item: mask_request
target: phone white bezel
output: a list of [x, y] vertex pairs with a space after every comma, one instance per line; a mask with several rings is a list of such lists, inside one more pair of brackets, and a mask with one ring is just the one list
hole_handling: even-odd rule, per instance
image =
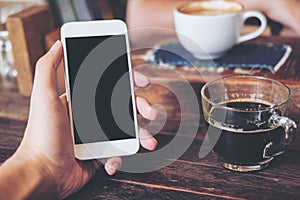
[[[61, 28], [61, 38], [63, 46], [64, 55], [65, 71], [65, 82], [69, 113], [70, 119], [71, 131], [74, 145], [75, 157], [81, 160], [95, 159], [111, 157], [118, 156], [122, 156], [135, 154], [139, 148], [138, 129], [136, 111], [136, 105], [134, 91], [131, 62], [130, 57], [130, 52], [127, 27], [123, 21], [119, 20], [98, 20], [96, 21], [71, 22], [64, 24]], [[66, 42], [66, 38], [70, 38], [98, 36], [120, 35], [121, 34], [125, 34], [127, 52], [128, 60], [129, 74], [133, 109], [133, 113], [135, 129], [135, 138], [118, 140], [100, 142], [80, 144], [75, 144], [73, 124], [73, 119], [70, 88], [69, 81], [68, 63], [67, 56]]]

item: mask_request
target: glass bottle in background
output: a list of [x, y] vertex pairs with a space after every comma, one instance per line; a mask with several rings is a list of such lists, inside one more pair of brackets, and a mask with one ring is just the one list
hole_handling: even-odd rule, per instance
[[8, 39], [8, 31], [6, 30], [5, 23], [1, 23], [3, 24], [0, 24], [0, 65], [0, 74], [2, 79], [13, 79], [17, 76], [17, 72], [14, 68], [13, 66], [12, 53], [12, 49], [10, 41]]
[[13, 80], [15, 79], [17, 75], [17, 71], [14, 69], [13, 65], [12, 46], [9, 40], [7, 28], [6, 30], [6, 20], [8, 16], [18, 12], [30, 6], [32, 6], [38, 4], [44, 4], [46, 3], [42, 0], [31, 0], [27, 1], [23, 0], [0, 0], [0, 78], [3, 79]]

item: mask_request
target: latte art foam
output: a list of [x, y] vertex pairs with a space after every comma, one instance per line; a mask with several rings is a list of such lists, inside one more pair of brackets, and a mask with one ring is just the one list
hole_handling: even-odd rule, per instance
[[188, 4], [179, 8], [178, 11], [185, 14], [192, 15], [218, 15], [232, 13], [238, 12], [242, 10], [243, 10], [243, 8], [240, 4], [232, 2], [220, 1], [212, 1], [208, 2], [196, 2]]

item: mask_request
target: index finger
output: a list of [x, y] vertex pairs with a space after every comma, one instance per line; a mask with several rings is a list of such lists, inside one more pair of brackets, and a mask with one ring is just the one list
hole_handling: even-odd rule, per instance
[[147, 87], [150, 83], [148, 77], [147, 77], [144, 75], [136, 71], [133, 71], [133, 77], [135, 86], [140, 87]]

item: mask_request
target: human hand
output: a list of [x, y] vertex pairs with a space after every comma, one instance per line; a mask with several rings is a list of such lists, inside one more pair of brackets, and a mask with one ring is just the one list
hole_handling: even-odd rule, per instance
[[300, 36], [300, 0], [267, 0], [263, 1], [259, 0], [236, 0], [237, 2], [242, 3], [245, 7], [247, 9], [253, 9], [258, 10], [266, 14], [267, 17], [277, 22], [281, 23], [284, 27], [284, 31], [289, 33], [293, 35], [297, 35]]
[[[67, 107], [67, 103], [65, 95], [59, 97], [56, 86], [56, 70], [62, 59], [62, 47], [60, 42], [56, 42], [48, 53], [41, 58], [37, 63], [33, 90], [31, 98], [29, 119], [23, 140], [17, 151], [11, 159], [23, 160], [25, 159], [32, 163], [36, 163], [33, 167], [40, 169], [44, 172], [43, 177], [44, 181], [54, 185], [55, 191], [51, 191], [57, 193], [58, 198], [64, 198], [77, 191], [82, 188], [101, 166], [101, 161], [97, 160], [82, 161], [75, 159]], [[145, 99], [138, 97], [136, 98], [138, 112], [144, 117], [150, 120], [156, 119], [156, 112]], [[139, 128], [140, 144], [145, 148], [151, 150], [155, 149], [157, 142], [146, 129]], [[109, 158], [104, 161], [104, 167], [108, 174], [113, 175], [121, 166], [121, 158]], [[135, 84], [139, 87], [146, 87], [149, 83], [148, 79], [139, 73], [135, 72], [134, 75]]]
[[284, 26], [284, 30], [294, 34], [300, 36], [300, 11], [299, 13], [300, 7], [300, 1], [298, 0], [277, 0], [273, 1], [259, 1], [258, 4], [261, 4], [262, 11], [271, 19], [280, 23]]

